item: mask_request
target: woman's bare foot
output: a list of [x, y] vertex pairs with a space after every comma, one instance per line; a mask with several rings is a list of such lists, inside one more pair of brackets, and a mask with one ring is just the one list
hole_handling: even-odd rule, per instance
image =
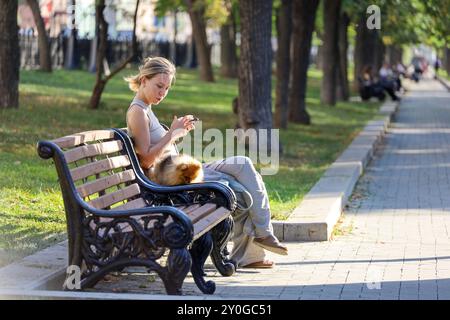
[[271, 268], [276, 264], [272, 261], [268, 260], [264, 260], [262, 261], [255, 262], [241, 267], [244, 268]]

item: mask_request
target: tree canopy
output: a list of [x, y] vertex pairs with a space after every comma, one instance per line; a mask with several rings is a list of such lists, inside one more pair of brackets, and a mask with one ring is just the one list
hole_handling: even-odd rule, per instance
[[448, 18], [450, 13], [450, 0], [434, 0], [428, 1], [412, 0], [408, 1], [398, 0], [360, 0], [356, 1], [344, 1], [344, 7], [348, 10], [350, 15], [361, 14], [366, 14], [367, 7], [370, 5], [376, 5], [380, 7], [381, 19], [381, 28], [380, 32], [384, 42], [387, 45], [402, 45], [422, 43], [438, 48], [448, 46], [450, 42], [450, 19]]

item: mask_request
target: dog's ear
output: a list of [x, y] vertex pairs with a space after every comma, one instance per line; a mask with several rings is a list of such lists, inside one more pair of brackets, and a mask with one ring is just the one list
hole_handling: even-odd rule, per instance
[[184, 163], [183, 164], [179, 164], [177, 167], [178, 170], [185, 171], [188, 169], [188, 165]]
[[186, 171], [184, 171], [185, 176], [189, 183], [197, 182], [201, 182], [203, 179], [203, 174], [202, 167], [197, 164], [194, 163], [190, 165]]

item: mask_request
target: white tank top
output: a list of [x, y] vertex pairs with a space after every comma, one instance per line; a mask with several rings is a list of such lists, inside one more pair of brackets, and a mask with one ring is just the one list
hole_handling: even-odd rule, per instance
[[[149, 120], [150, 146], [151, 148], [155, 145], [165, 136], [167, 132], [164, 128], [160, 123], [158, 119], [152, 111], [150, 106], [145, 104], [143, 101], [135, 97], [131, 103], [128, 110], [132, 107], [131, 106], [135, 105], [141, 108], [145, 111], [147, 116]], [[168, 154], [178, 154], [178, 153], [174, 145], [171, 144], [164, 152], [164, 156]], [[127, 119], [127, 128], [129, 136], [133, 137], [132, 129], [131, 130]]]

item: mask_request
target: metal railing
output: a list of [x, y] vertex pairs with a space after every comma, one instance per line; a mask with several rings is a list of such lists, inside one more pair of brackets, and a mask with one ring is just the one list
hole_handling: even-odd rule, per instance
[[[95, 71], [95, 61], [96, 45], [95, 40], [89, 39], [76, 39], [73, 48], [72, 61], [68, 62], [69, 56], [68, 52], [69, 44], [69, 37], [62, 36], [49, 38], [52, 64], [53, 69], [60, 69], [69, 66], [69, 68]], [[194, 47], [186, 43], [177, 43], [174, 51], [172, 43], [166, 41], [144, 40], [138, 40], [138, 54], [134, 62], [139, 63], [143, 57], [152, 56], [162, 56], [171, 59], [177, 66], [196, 67], [197, 65]], [[32, 33], [19, 33], [20, 59], [20, 68], [28, 70], [39, 69], [39, 56], [38, 37]], [[111, 67], [127, 58], [131, 51], [131, 39], [109, 39], [107, 48], [106, 57], [108, 63]]]

